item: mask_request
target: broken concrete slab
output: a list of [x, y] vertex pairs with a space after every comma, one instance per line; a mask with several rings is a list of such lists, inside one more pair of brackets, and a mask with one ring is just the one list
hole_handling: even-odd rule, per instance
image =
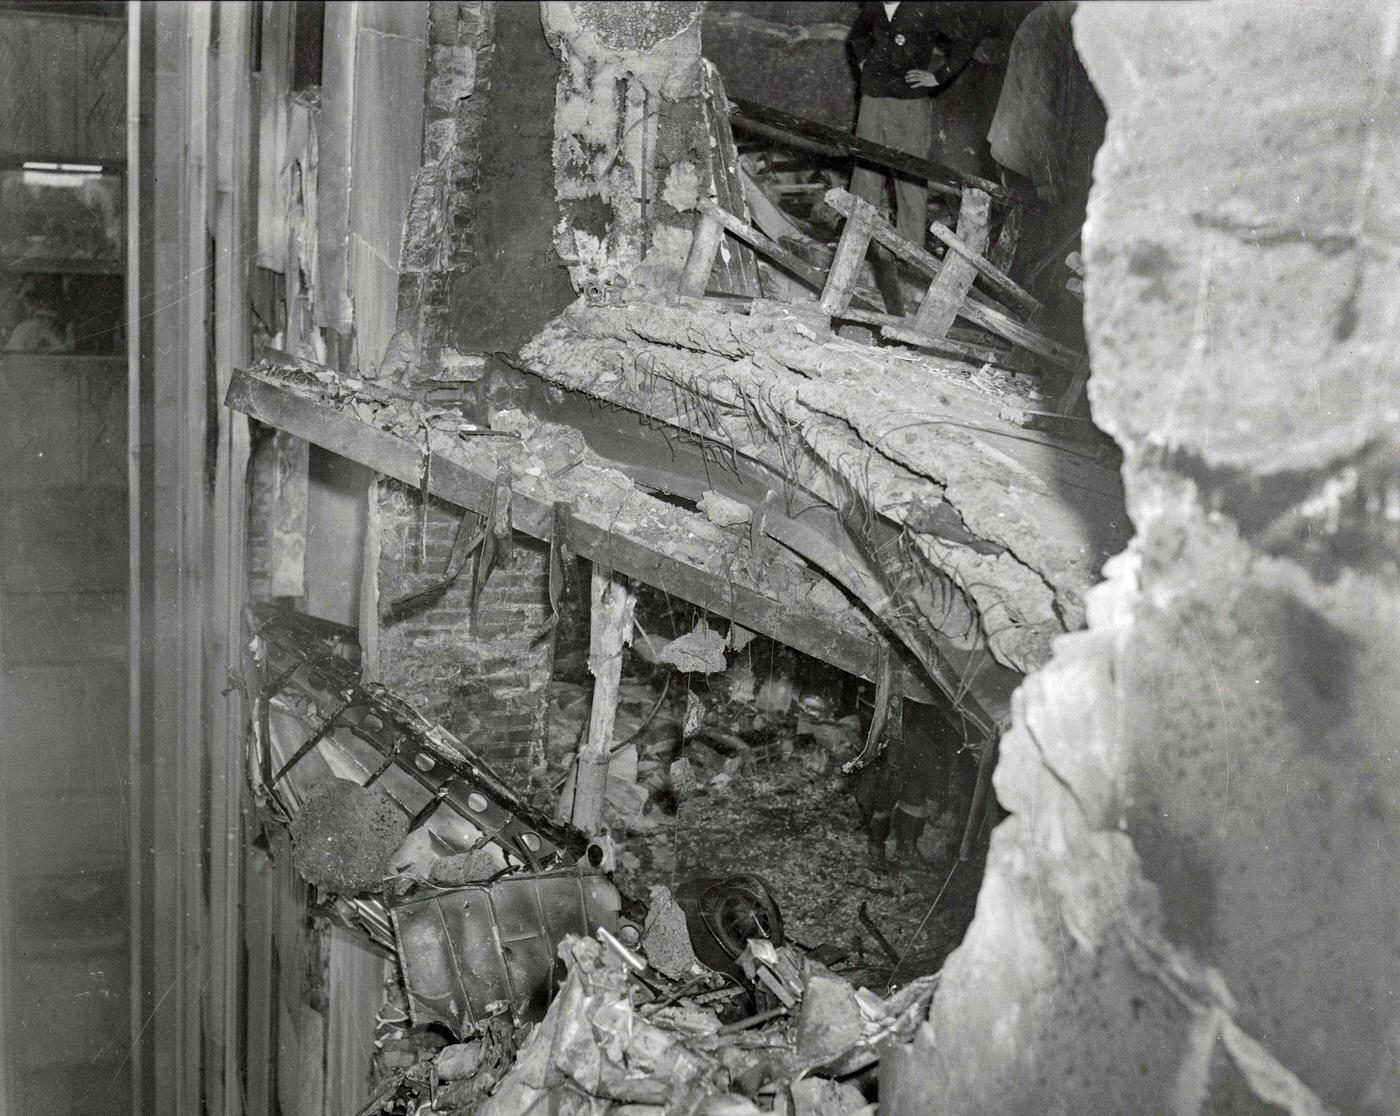
[[[1046, 660], [1051, 638], [1082, 624], [1082, 597], [1104, 557], [1125, 537], [1121, 489], [1111, 466], [1052, 436], [1031, 435], [1003, 415], [1035, 408], [1035, 402], [1009, 376], [991, 381], [973, 369], [898, 349], [870, 349], [821, 335], [777, 309], [743, 315], [698, 306], [646, 305], [571, 308], [521, 352], [528, 371], [549, 383], [633, 411], [711, 445], [722, 474], [774, 470], [788, 501], [763, 527], [823, 567], [911, 644], [933, 645], [949, 660], [962, 654], [965, 674], [975, 676], [967, 657], [988, 649], [996, 663], [1020, 672]], [[803, 531], [809, 507], [843, 525], [844, 539]], [[879, 560], [861, 557], [872, 548]]]

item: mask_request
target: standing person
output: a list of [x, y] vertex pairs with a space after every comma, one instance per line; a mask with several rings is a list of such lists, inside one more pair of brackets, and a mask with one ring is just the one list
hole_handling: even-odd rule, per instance
[[[949, 60], [946, 51], [949, 40], [940, 34], [933, 4], [914, 1], [864, 3], [848, 37], [848, 48], [859, 71], [860, 98], [856, 136], [927, 159], [932, 136], [931, 95], [961, 71], [967, 59]], [[895, 181], [897, 228], [902, 237], [923, 247], [928, 222], [927, 182], [896, 176]], [[882, 202], [887, 171], [858, 163], [851, 177], [850, 193], [878, 206]]]
[[[988, 135], [991, 154], [1010, 183], [1028, 182], [1045, 205], [1056, 205], [1065, 193], [1078, 101], [1093, 95], [1072, 41], [1071, 20], [1076, 4], [1069, 0], [1050, 0], [1034, 10], [1021, 23], [1013, 39], [1005, 79]], [[1092, 163], [1093, 150], [1080, 162]]]

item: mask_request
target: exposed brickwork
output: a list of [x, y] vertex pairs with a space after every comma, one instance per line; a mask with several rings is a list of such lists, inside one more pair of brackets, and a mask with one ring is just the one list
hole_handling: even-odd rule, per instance
[[[475, 625], [470, 612], [472, 563], [456, 584], [404, 617], [382, 624], [379, 653], [381, 680], [416, 703], [429, 716], [439, 720], [486, 756], [505, 775], [522, 780], [528, 771], [532, 744], [543, 741], [547, 726], [547, 687], [553, 667], [553, 638], [545, 631], [549, 618], [547, 545], [516, 535], [512, 563], [493, 572], [480, 598]], [[381, 613], [394, 600], [441, 580], [458, 526], [459, 509], [435, 499], [429, 505], [425, 545], [421, 548], [420, 494], [394, 481], [381, 481], [379, 505], [381, 545], [378, 575]]]

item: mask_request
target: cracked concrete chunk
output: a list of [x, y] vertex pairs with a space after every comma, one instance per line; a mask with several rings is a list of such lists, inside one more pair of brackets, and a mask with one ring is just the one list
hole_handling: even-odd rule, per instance
[[721, 527], [736, 526], [749, 523], [752, 518], [752, 510], [749, 506], [715, 491], [707, 491], [697, 503], [697, 507], [715, 524]]
[[796, 1039], [799, 1056], [814, 1065], [821, 1065], [847, 1051], [861, 1039], [863, 1032], [860, 1009], [850, 982], [816, 973], [807, 981], [796, 1023]]
[[668, 664], [684, 672], [709, 674], [723, 671], [727, 665], [724, 656], [726, 644], [724, 637], [709, 627], [703, 619], [699, 619], [693, 631], [673, 640], [661, 649], [657, 657], [659, 662]]

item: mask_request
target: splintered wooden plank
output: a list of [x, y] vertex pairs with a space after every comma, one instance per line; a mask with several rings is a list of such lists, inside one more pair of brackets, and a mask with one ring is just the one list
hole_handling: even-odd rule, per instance
[[[950, 251], [969, 262], [994, 290], [1010, 304], [1029, 314], [1037, 314], [1043, 311], [1043, 304], [1031, 294], [1012, 280], [1005, 272], [975, 248], [939, 222], [933, 222], [931, 228], [933, 235], [945, 244]], [[998, 247], [1002, 246], [1010, 223], [1009, 218], [996, 242]]]
[[855, 198], [840, 238], [820, 301], [821, 311], [830, 316], [839, 316], [851, 302], [856, 282], [870, 243], [876, 213], [873, 206], [861, 199]]
[[[729, 120], [723, 82], [717, 69], [706, 61], [706, 111], [709, 127], [711, 176], [716, 198], [720, 207], [742, 219], [748, 214], [737, 150]], [[756, 296], [761, 292], [756, 258], [750, 245], [734, 245], [734, 251], [718, 253], [715, 287], [721, 293]]]
[[715, 218], [703, 212], [697, 220], [686, 262], [683, 269], [680, 285], [680, 294], [687, 297], [701, 297], [705, 295], [707, 285], [723, 235], [723, 227]]
[[[733, 235], [751, 245], [761, 254], [806, 283], [818, 292], [822, 292], [827, 280], [826, 273], [771, 241], [756, 229], [739, 220], [707, 200], [702, 200], [700, 204], [701, 212], [717, 222]], [[868, 310], [874, 308], [863, 299], [856, 299], [857, 304]]]
[[[914, 317], [913, 328], [922, 334], [933, 337], [944, 337], [953, 324], [977, 274], [975, 264], [965, 256], [949, 252], [929, 287]], [[979, 253], [986, 248], [989, 233], [990, 199], [986, 193], [976, 189], [964, 188], [957, 229], [961, 240], [974, 253]]]
[[805, 240], [809, 239], [790, 216], [782, 209], [764, 184], [760, 182], [741, 165], [740, 174], [746, 200], [755, 226], [774, 241], [779, 241], [785, 236]]
[[[1083, 354], [1050, 339], [999, 310], [978, 300], [970, 291], [957, 311], [959, 316], [1017, 345], [1021, 345], [1062, 366], [1072, 368], [1083, 358]], [[873, 229], [873, 237], [893, 253], [932, 277], [937, 275], [944, 264], [930, 253], [902, 238], [884, 218], [876, 218]], [[850, 214], [855, 199], [845, 190], [837, 188], [827, 192], [826, 202], [843, 215]]]
[[[604, 511], [582, 499], [574, 500], [568, 522], [568, 543], [574, 552], [622, 575], [636, 578], [857, 676], [874, 678], [882, 638], [855, 608], [823, 613], [796, 604], [813, 600], [812, 592], [826, 580], [796, 561], [771, 556], [765, 568], [752, 570], [747, 539], [715, 529], [706, 518], [656, 499], [635, 488], [628, 493], [622, 514], [615, 505]], [[378, 428], [330, 402], [310, 397], [282, 383], [239, 369], [233, 373], [225, 402], [226, 406], [417, 488], [423, 478], [423, 458], [419, 443]], [[482, 438], [452, 455], [432, 453], [426, 485], [433, 495], [479, 514], [488, 513], [497, 476], [497, 458]], [[512, 526], [533, 538], [550, 541], [554, 532], [556, 500], [570, 498], [564, 491], [542, 500], [526, 491], [528, 477], [512, 485]], [[933, 701], [932, 683], [913, 672], [906, 672], [906, 694], [915, 700]], [[771, 570], [781, 564], [788, 587], [780, 593], [775, 587]], [[696, 536], [710, 539], [704, 547], [692, 544]], [[688, 539], [692, 545], [668, 546], [668, 542]]]

